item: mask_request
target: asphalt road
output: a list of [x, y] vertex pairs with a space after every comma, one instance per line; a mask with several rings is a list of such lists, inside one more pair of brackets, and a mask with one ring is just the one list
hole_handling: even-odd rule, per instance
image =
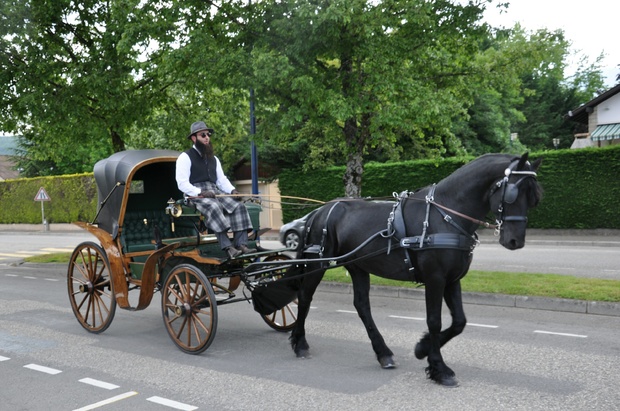
[[620, 343], [617, 337], [620, 317], [601, 316], [466, 304], [469, 324], [464, 333], [443, 348], [446, 363], [454, 369], [461, 384], [457, 389], [446, 389], [428, 381], [424, 374], [425, 362], [414, 359], [413, 345], [425, 330], [423, 301], [372, 296], [374, 319], [394, 352], [399, 367], [394, 370], [380, 370], [362, 325], [353, 308], [350, 295], [318, 292], [306, 327], [313, 358], [305, 360], [295, 359], [285, 334], [270, 329], [246, 302], [219, 307], [218, 331], [212, 346], [200, 356], [185, 355], [172, 344], [162, 324], [158, 293], [147, 310], [136, 312], [118, 310], [110, 328], [102, 334], [91, 334], [82, 329], [71, 311], [66, 293], [65, 266], [49, 265], [0, 265], [0, 371], [3, 377], [0, 398], [3, 410], [72, 410], [76, 409], [143, 410], [281, 410], [302, 409], [325, 410], [456, 410], [553, 410], [618, 409], [617, 371], [620, 366]]

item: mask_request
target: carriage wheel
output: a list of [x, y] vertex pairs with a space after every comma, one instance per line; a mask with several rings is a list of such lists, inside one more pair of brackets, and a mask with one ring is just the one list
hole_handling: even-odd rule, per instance
[[[296, 323], [297, 319], [296, 306], [297, 308], [297, 298], [295, 300], [281, 309], [267, 315], [262, 316], [263, 320], [272, 328], [278, 331], [285, 332], [292, 330]], [[273, 255], [265, 258], [264, 262], [273, 261], [291, 260], [291, 258], [286, 255]], [[274, 271], [274, 278], [277, 279], [283, 275], [286, 269]]]
[[190, 354], [199, 354], [206, 350], [212, 342], [215, 336], [217, 327], [217, 303], [211, 284], [200, 270], [191, 264], [182, 264], [175, 267], [167, 277], [162, 290], [162, 313], [166, 328], [173, 342], [183, 351]]
[[69, 298], [74, 314], [82, 326], [88, 331], [94, 333], [101, 333], [109, 327], [114, 317], [116, 305], [110, 274], [110, 266], [104, 250], [97, 244], [90, 242], [85, 242], [78, 245], [73, 252], [68, 267], [67, 281]]

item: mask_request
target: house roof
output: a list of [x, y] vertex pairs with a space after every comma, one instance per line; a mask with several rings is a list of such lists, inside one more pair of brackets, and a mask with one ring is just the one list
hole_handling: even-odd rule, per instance
[[17, 147], [17, 138], [13, 136], [0, 136], [0, 155], [10, 156], [16, 154], [15, 150]]
[[8, 179], [13, 179], [19, 177], [19, 172], [13, 169], [15, 164], [10, 157], [16, 154], [15, 150], [17, 147], [17, 141], [16, 137], [10, 136], [0, 136], [0, 181]]
[[588, 115], [593, 111], [594, 107], [619, 93], [620, 93], [620, 83], [584, 104], [577, 108], [573, 110], [569, 111], [566, 117], [571, 120], [577, 122], [588, 125]]

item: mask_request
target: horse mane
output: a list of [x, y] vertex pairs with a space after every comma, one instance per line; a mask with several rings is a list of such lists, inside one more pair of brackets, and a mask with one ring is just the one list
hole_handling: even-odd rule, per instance
[[[511, 154], [495, 153], [483, 155], [474, 159], [461, 167], [453, 173], [440, 181], [449, 187], [455, 186], [462, 186], [463, 181], [468, 181], [463, 178], [469, 175], [484, 176], [488, 181], [489, 185], [498, 180], [504, 176], [504, 171], [512, 162], [522, 158]], [[529, 206], [534, 207], [541, 201], [543, 192], [542, 188], [536, 179], [526, 179], [523, 184], [522, 188], [527, 192]]]
[[439, 184], [451, 185], [456, 181], [460, 186], [463, 182], [464, 175], [481, 175], [492, 180], [501, 178], [505, 170], [511, 162], [520, 158], [509, 154], [485, 154], [465, 164], [451, 174], [440, 181]]

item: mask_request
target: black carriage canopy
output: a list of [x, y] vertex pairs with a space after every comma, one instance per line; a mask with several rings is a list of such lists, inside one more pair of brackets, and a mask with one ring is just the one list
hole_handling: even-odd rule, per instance
[[98, 161], [94, 167], [94, 175], [98, 190], [98, 213], [95, 223], [102, 229], [106, 231], [116, 238], [118, 231], [126, 212], [149, 210], [165, 210], [169, 198], [181, 198], [182, 194], [178, 189], [175, 178], [175, 172], [176, 160], [181, 152], [170, 150], [162, 150], [146, 149], [144, 150], [131, 150], [118, 152], [105, 159]]

